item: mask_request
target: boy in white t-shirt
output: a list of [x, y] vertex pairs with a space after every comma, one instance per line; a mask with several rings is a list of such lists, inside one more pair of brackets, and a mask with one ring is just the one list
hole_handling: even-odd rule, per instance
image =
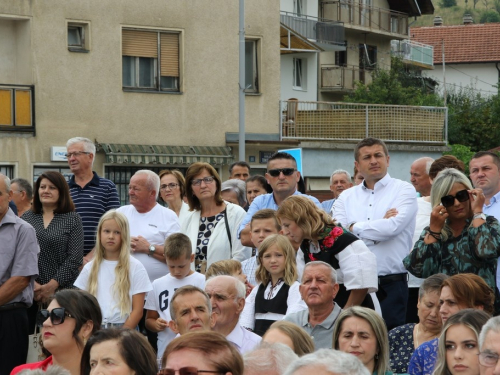
[[190, 265], [194, 260], [194, 254], [192, 254], [192, 248], [190, 239], [184, 234], [180, 233], [176, 233], [170, 235], [166, 240], [164, 246], [164, 254], [170, 273], [153, 281], [153, 291], [148, 294], [145, 305], [147, 312], [145, 324], [147, 329], [158, 334], [158, 339], [157, 343], [158, 349], [157, 357], [161, 358], [169, 342], [175, 338], [176, 334], [167, 326], [171, 319], [169, 308], [170, 303], [176, 289], [186, 285], [191, 285], [199, 287], [203, 290], [205, 285], [205, 276], [192, 270]]

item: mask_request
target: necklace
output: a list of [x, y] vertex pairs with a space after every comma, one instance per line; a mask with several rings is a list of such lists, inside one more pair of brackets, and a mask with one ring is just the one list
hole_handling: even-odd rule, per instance
[[271, 287], [267, 297], [268, 300], [272, 299], [272, 295], [274, 290], [283, 282], [283, 279], [281, 278], [279, 278], [274, 286], [271, 279]]
[[[416, 326], [416, 333], [414, 341], [415, 341], [415, 347], [418, 348], [419, 344], [418, 336], [420, 335], [420, 324], [419, 322]], [[425, 342], [429, 341], [435, 338], [440, 334], [438, 333], [439, 334], [435, 334], [428, 339], [429, 340], [423, 341]]]

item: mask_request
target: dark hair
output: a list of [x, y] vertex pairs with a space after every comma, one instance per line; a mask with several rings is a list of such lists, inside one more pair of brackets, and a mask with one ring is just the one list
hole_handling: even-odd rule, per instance
[[[499, 168], [500, 168], [500, 158], [498, 154], [490, 151], [479, 151], [472, 156], [471, 160], [479, 158], [486, 156], [491, 156], [494, 164]], [[14, 179], [13, 181], [10, 182], [14, 182]]]
[[89, 375], [91, 370], [90, 365], [90, 353], [91, 349], [94, 345], [108, 341], [117, 341], [120, 355], [126, 363], [129, 368], [134, 371], [136, 375], [156, 375], [158, 371], [157, 365], [156, 356], [151, 346], [145, 337], [137, 331], [128, 329], [104, 329], [95, 333], [89, 340], [83, 350], [80, 367], [80, 375]]
[[272, 188], [267, 182], [267, 181], [264, 176], [260, 175], [255, 175], [247, 178], [246, 183], [251, 182], [257, 182], [265, 189], [267, 193], [272, 193]]
[[449, 276], [441, 273], [437, 273], [439, 274], [432, 275], [426, 278], [423, 282], [419, 288], [418, 293], [418, 299], [421, 299], [424, 295], [428, 293], [435, 292], [439, 294], [441, 289], [441, 286], [444, 280], [445, 280], [450, 277]]
[[58, 190], [59, 198], [57, 203], [57, 207], [54, 211], [54, 213], [62, 214], [71, 212], [75, 211], [75, 207], [71, 198], [68, 185], [64, 177], [61, 173], [53, 171], [46, 171], [41, 174], [37, 180], [34, 187], [35, 194], [34, 195], [32, 208], [31, 208], [33, 212], [38, 214], [42, 213], [42, 204], [40, 200], [39, 194], [39, 190], [42, 180], [45, 179], [49, 180], [51, 183], [55, 185]]
[[53, 299], [70, 314], [75, 321], [75, 328], [73, 332], [73, 337], [79, 347], [84, 348], [84, 343], [78, 334], [84, 324], [91, 320], [93, 324], [92, 334], [100, 329], [102, 320], [102, 313], [97, 299], [93, 295], [83, 290], [65, 289], [56, 293]]
[[[186, 187], [185, 180], [183, 175], [179, 170], [175, 169], [173, 170], [164, 170], [160, 171], [159, 175], [160, 181], [163, 176], [167, 175], [171, 175], [175, 177], [179, 183], [180, 193], [181, 198], [184, 198], [186, 195]], [[160, 193], [159, 199], [162, 199]]]
[[210, 331], [196, 331], [187, 333], [176, 338], [167, 346], [162, 358], [162, 367], [166, 367], [168, 363], [168, 357], [173, 353], [185, 349], [193, 350], [199, 352], [199, 355], [205, 357], [214, 367], [216, 372], [221, 373], [225, 373], [230, 372], [234, 375], [243, 375], [243, 361], [242, 357], [233, 344], [228, 341], [222, 334]]
[[221, 181], [220, 177], [214, 167], [208, 163], [202, 162], [197, 162], [190, 165], [186, 173], [185, 179], [186, 185], [186, 194], [189, 206], [190, 206], [190, 211], [199, 210], [201, 209], [201, 204], [198, 198], [194, 195], [192, 187], [192, 182], [195, 178], [198, 175], [204, 170], [205, 170], [214, 177], [216, 185], [216, 190], [214, 198], [216, 205], [222, 205], [223, 201], [221, 195]]
[[192, 285], [185, 285], [177, 289], [176, 289], [170, 301], [169, 312], [173, 321], [176, 321], [176, 313], [174, 305], [175, 300], [179, 297], [188, 294], [199, 293], [205, 297], [206, 302], [209, 314], [210, 316], [212, 313], [212, 306], [210, 298], [206, 292], [200, 288], [196, 286]]
[[486, 283], [482, 277], [472, 273], [464, 273], [462, 274], [457, 274], [450, 277], [443, 281], [441, 288], [445, 287], [449, 287], [453, 295], [457, 301], [457, 303], [465, 305], [469, 308], [477, 308], [478, 306], [482, 306], [485, 312], [491, 315], [494, 309], [494, 305], [493, 305], [495, 296], [493, 291]]
[[297, 189], [300, 193], [305, 194], [306, 192], [306, 185], [302, 176], [301, 174], [299, 180], [297, 183]]
[[280, 229], [281, 231], [281, 226], [279, 222], [276, 213], [277, 212], [273, 209], [262, 209], [258, 211], [252, 216], [250, 223], [250, 227], [252, 227], [252, 223], [256, 220], [270, 219], [274, 219], [275, 227], [279, 233]]
[[283, 159], [294, 161], [293, 162], [295, 170], [297, 167], [296, 159], [290, 154], [286, 152], [275, 152], [268, 160], [267, 165], [267, 169], [269, 169], [269, 163], [274, 160]]
[[429, 177], [433, 180], [435, 179], [438, 173], [447, 168], [454, 168], [458, 170], [463, 173], [465, 172], [465, 164], [454, 156], [452, 155], [444, 155], [433, 162], [430, 167], [429, 172]]
[[229, 166], [229, 174], [232, 175], [233, 168], [236, 166], [245, 167], [247, 168], [250, 173], [250, 166], [247, 162], [243, 161], [237, 161], [233, 163]]
[[382, 140], [375, 138], [366, 138], [362, 140], [355, 146], [354, 152], [355, 160], [359, 162], [359, 157], [360, 149], [364, 147], [370, 147], [376, 145], [378, 145], [382, 146], [385, 156], [389, 156], [388, 150], [386, 145]]
[[180, 233], [174, 233], [167, 237], [164, 244], [164, 254], [165, 258], [172, 260], [176, 260], [182, 257], [189, 258], [192, 254], [192, 245], [190, 240], [188, 236], [184, 234], [179, 232]]
[[26, 192], [26, 196], [28, 200], [32, 200], [33, 196], [33, 189], [31, 185], [28, 180], [21, 178], [16, 178], [12, 180], [11, 179], [11, 184], [16, 183], [17, 183], [20, 189], [20, 191], [22, 191]]

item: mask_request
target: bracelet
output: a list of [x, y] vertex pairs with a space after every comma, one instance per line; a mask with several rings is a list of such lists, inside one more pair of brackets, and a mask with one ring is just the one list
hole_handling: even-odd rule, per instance
[[428, 230], [428, 235], [432, 237], [437, 241], [440, 241], [441, 240], [440, 236], [439, 236], [436, 234], [434, 234], [429, 231]]
[[432, 235], [436, 235], [440, 236], [441, 234], [441, 232], [436, 232], [432, 231], [429, 229], [428, 228], [427, 232]]

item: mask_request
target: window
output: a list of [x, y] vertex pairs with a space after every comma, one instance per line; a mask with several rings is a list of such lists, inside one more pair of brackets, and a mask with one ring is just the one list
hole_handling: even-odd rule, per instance
[[[343, 67], [346, 67], [347, 65], [347, 51], [336, 51], [335, 54], [335, 65]], [[346, 47], [347, 46], [347, 42], [345, 42]]]
[[9, 179], [13, 179], [14, 175], [14, 166], [10, 165], [0, 165], [0, 173], [8, 177]]
[[34, 96], [34, 87], [29, 85], [4, 85], [0, 84], [0, 130], [11, 131], [26, 131], [33, 132], [35, 124], [34, 107], [33, 94]]
[[124, 89], [138, 89], [148, 91], [172, 91], [176, 92], [180, 91], [180, 76], [179, 51], [180, 33], [176, 32], [148, 31], [123, 29], [122, 32], [122, 80]]
[[372, 70], [376, 68], [377, 60], [377, 47], [364, 44], [359, 44], [359, 65], [360, 69]]
[[64, 167], [60, 167], [52, 165], [42, 166], [38, 166], [38, 165], [34, 167], [33, 172], [33, 183], [35, 183], [42, 173], [46, 172], [47, 171], [55, 171], [61, 173], [65, 178], [68, 181], [73, 174], [69, 168], [68, 166]]
[[305, 1], [307, 0], [294, 0], [294, 13], [299, 17], [305, 15]]
[[72, 52], [88, 52], [89, 48], [89, 23], [85, 22], [79, 22], [67, 21], [67, 40], [68, 50]]
[[258, 61], [258, 40], [246, 40], [245, 43], [245, 93], [258, 93], [259, 91]]
[[294, 89], [305, 90], [306, 88], [306, 82], [307, 72], [306, 59], [297, 58], [293, 58], [293, 87]]

